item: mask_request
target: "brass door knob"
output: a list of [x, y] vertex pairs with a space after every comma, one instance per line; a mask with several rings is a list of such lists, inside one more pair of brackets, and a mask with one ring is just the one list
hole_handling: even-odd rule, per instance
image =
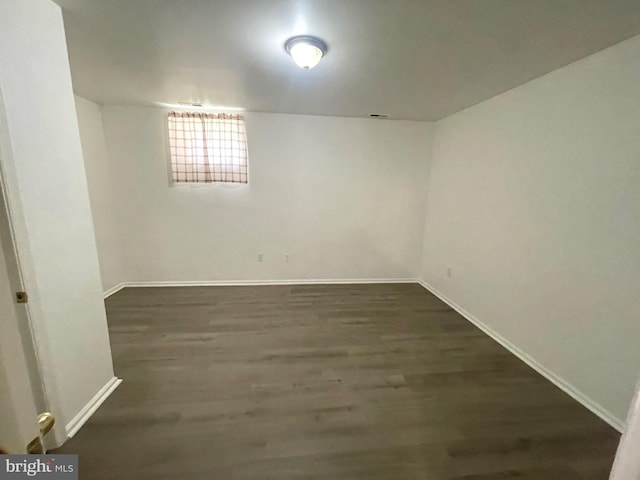
[[45, 435], [52, 429], [55, 424], [55, 417], [49, 412], [42, 412], [38, 417], [38, 422], [40, 431], [42, 435]]
[[40, 435], [33, 439], [26, 447], [27, 453], [32, 454], [44, 454], [45, 452], [42, 442], [41, 437], [47, 434], [53, 427], [55, 423], [55, 417], [49, 412], [44, 412], [39, 414], [37, 418], [38, 426], [39, 424]]
[[43, 445], [40, 436], [39, 436], [35, 438], [27, 445], [26, 450], [28, 454], [36, 454], [40, 455], [45, 453]]

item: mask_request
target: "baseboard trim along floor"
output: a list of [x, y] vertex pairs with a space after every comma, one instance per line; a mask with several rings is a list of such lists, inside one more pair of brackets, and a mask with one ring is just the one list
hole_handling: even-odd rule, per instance
[[108, 289], [104, 292], [103, 293], [103, 298], [105, 299], [118, 292], [127, 286], [124, 282], [119, 284], [114, 286]]
[[116, 389], [121, 384], [123, 380], [113, 376], [80, 411], [66, 426], [66, 430], [68, 438], [72, 438], [89, 419]]
[[358, 279], [295, 279], [273, 280], [239, 280], [223, 281], [219, 280], [209, 281], [163, 281], [141, 282], [123, 282], [105, 291], [103, 295], [105, 299], [126, 287], [183, 287], [206, 286], [241, 286], [296, 285], [351, 284], [382, 284], [405, 283], [419, 283], [415, 278], [360, 278]]
[[[418, 283], [428, 291], [440, 299], [481, 330], [517, 357], [614, 428], [620, 432], [624, 431], [625, 421], [616, 416], [608, 410], [592, 400], [572, 385], [549, 370], [504, 337], [426, 282], [422, 280], [407, 278], [396, 278], [376, 279], [364, 278], [362, 279], [300, 279], [278, 280], [262, 280], [258, 281], [248, 280], [224, 281], [167, 281], [145, 282], [124, 282], [117, 285], [104, 292], [105, 299], [126, 287], [176, 287], [199, 286], [241, 286], [286, 285], [341, 284], [373, 284], [396, 283]], [[81, 416], [82, 412], [67, 425], [67, 431], [75, 433], [86, 420], [86, 417], [78, 427], [69, 428]], [[108, 392], [104, 399], [112, 392]], [[111, 391], [117, 387], [116, 384]], [[98, 404], [93, 411], [100, 405]]]
[[418, 283], [431, 293], [437, 297], [505, 348], [548, 380], [610, 425], [618, 431], [622, 433], [625, 428], [625, 421], [617, 417], [608, 410], [595, 402], [572, 385], [559, 377], [539, 363], [533, 358], [519, 348], [490, 327], [423, 280], [419, 280]]
[[243, 479], [312, 477], [316, 479], [341, 478], [506, 478], [551, 479], [604, 478], [610, 469], [619, 441], [618, 432], [547, 380], [417, 282], [388, 284], [358, 284], [247, 286], [237, 287], [129, 288], [107, 300], [106, 308], [116, 372], [126, 381], [56, 453], [80, 455], [82, 469], [94, 480], [130, 479], [132, 471], [145, 478], [232, 478]]

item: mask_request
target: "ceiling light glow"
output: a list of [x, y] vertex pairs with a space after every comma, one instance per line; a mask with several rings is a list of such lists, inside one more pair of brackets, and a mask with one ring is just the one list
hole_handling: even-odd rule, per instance
[[237, 111], [239, 112], [246, 111], [246, 109], [242, 107], [231, 106], [215, 105], [205, 103], [195, 102], [178, 102], [174, 103], [154, 102], [153, 104], [160, 107], [167, 108], [182, 110], [188, 109], [189, 110], [195, 109], [214, 112], [233, 112]]
[[308, 70], [316, 66], [327, 52], [327, 47], [325, 43], [318, 38], [310, 36], [297, 36], [289, 39], [285, 44], [285, 50], [289, 53], [296, 64], [305, 70]]

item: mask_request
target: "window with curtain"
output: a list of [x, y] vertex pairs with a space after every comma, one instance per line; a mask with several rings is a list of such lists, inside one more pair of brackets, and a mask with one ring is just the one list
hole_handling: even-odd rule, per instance
[[223, 113], [216, 114], [196, 112], [170, 112], [168, 118], [170, 153], [173, 180], [177, 183], [248, 183], [248, 158], [245, 126], [243, 116]]

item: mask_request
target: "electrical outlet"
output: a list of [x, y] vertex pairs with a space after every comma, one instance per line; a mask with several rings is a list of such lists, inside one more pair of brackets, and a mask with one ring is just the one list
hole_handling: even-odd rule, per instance
[[452, 276], [452, 267], [449, 266], [447, 269], [447, 277], [451, 278]]
[[262, 263], [264, 259], [264, 254], [262, 253], [258, 253], [257, 256], [257, 262]]
[[284, 260], [285, 262], [289, 262], [290, 260], [290, 256], [291, 254], [287, 252], [285, 252], [284, 255]]

